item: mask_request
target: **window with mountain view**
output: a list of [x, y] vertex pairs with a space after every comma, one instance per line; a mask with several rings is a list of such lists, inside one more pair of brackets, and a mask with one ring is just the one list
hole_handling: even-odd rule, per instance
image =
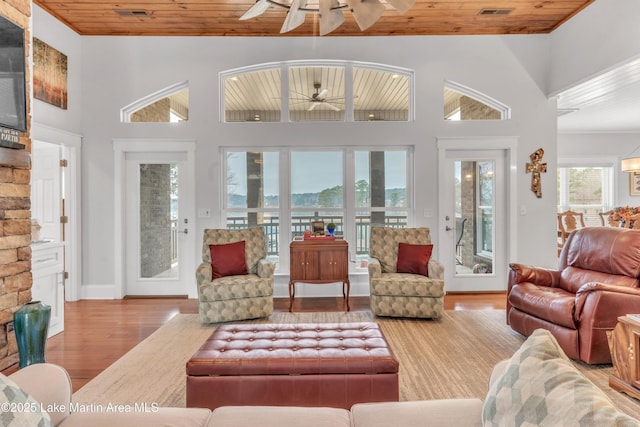
[[344, 208], [343, 151], [292, 151], [291, 156], [291, 177], [290, 181], [291, 195], [291, 225], [292, 235], [302, 235], [305, 229], [310, 229], [310, 222], [323, 220], [327, 225], [330, 221], [336, 224], [336, 234], [343, 234], [344, 226]]
[[407, 175], [407, 151], [355, 151], [355, 181], [354, 186], [356, 209], [356, 251], [358, 255], [368, 255], [368, 247], [370, 226], [406, 227], [408, 218]]
[[[332, 222], [336, 224], [336, 234], [348, 239], [353, 257], [368, 257], [369, 231], [372, 225], [403, 227], [408, 224], [411, 205], [408, 184], [412, 180], [409, 175], [412, 152], [408, 147], [391, 150], [367, 150], [359, 148], [345, 148], [321, 150], [304, 150], [283, 148], [277, 151], [242, 151], [230, 149], [224, 151], [225, 160], [224, 175], [227, 192], [224, 208], [227, 228], [243, 228], [261, 225], [266, 229], [269, 256], [276, 261], [288, 256], [286, 248], [294, 236], [302, 235], [316, 221]], [[282, 195], [280, 182], [288, 182], [289, 194]]]
[[226, 175], [225, 179], [227, 192], [225, 201], [226, 211], [226, 225], [228, 229], [240, 229], [258, 226], [265, 226], [268, 238], [267, 242], [269, 254], [276, 254], [278, 250], [279, 208], [280, 204], [279, 191], [279, 153], [272, 151], [227, 151], [226, 155], [225, 170]]

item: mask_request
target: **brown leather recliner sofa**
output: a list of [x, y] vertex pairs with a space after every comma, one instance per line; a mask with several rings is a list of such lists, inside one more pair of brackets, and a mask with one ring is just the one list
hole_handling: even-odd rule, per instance
[[569, 235], [560, 255], [558, 270], [551, 270], [514, 263], [510, 264], [507, 297], [507, 322], [512, 329], [525, 336], [531, 335], [535, 329], [540, 328], [550, 331], [570, 358], [593, 364], [611, 363], [606, 333], [614, 328], [619, 316], [631, 313], [640, 313], [640, 231], [608, 227], [587, 227], [573, 232]]

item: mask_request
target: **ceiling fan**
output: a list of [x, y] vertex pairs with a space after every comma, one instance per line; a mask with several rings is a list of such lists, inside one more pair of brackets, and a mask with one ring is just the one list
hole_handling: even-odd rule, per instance
[[307, 111], [312, 111], [319, 105], [323, 105], [335, 111], [342, 111], [343, 107], [335, 104], [344, 104], [343, 97], [328, 97], [329, 91], [327, 88], [321, 90], [321, 83], [314, 83], [315, 92], [310, 96], [294, 92], [302, 97], [296, 98], [291, 98], [294, 103], [298, 103], [309, 102], [310, 104]]

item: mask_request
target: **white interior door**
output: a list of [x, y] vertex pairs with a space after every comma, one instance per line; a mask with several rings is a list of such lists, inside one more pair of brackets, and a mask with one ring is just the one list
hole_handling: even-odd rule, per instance
[[127, 153], [125, 157], [125, 214], [125, 249], [126, 295], [140, 295], [149, 296], [162, 295], [182, 296], [190, 293], [187, 287], [194, 275], [192, 253], [194, 229], [191, 214], [192, 190], [186, 178], [188, 174], [187, 152], [150, 152], [148, 153]]
[[62, 241], [60, 218], [62, 214], [61, 209], [62, 192], [61, 179], [62, 171], [60, 163], [62, 158], [61, 153], [63, 147], [50, 143], [38, 141], [33, 141], [32, 152], [32, 206], [32, 219], [37, 221], [40, 226], [40, 240]]
[[51, 315], [48, 332], [48, 337], [64, 331], [64, 302], [65, 246], [61, 223], [63, 194], [62, 181], [64, 170], [61, 166], [62, 154], [65, 148], [55, 144], [34, 140], [32, 144], [32, 167], [31, 172], [32, 182], [31, 197], [32, 219], [40, 225], [39, 236], [32, 236], [32, 300], [41, 301], [51, 307]]
[[440, 201], [442, 205], [440, 223], [441, 244], [440, 259], [445, 265], [445, 287], [447, 292], [465, 292], [496, 291], [506, 289], [507, 253], [507, 211], [506, 207], [508, 174], [506, 168], [506, 150], [465, 150], [453, 149], [446, 151], [441, 169], [444, 182], [440, 189]]

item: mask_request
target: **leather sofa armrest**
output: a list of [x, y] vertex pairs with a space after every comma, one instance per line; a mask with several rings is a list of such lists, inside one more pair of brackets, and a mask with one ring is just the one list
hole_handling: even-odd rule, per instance
[[270, 278], [274, 276], [275, 268], [275, 264], [265, 259], [261, 259], [258, 263], [257, 268], [257, 273], [259, 277], [264, 278]]
[[378, 278], [382, 276], [382, 267], [380, 261], [376, 258], [370, 258], [368, 262], [368, 269], [369, 277], [372, 278]]
[[24, 391], [30, 395], [41, 404], [42, 409], [48, 412], [54, 425], [57, 425], [69, 415], [69, 411], [72, 393], [72, 386], [70, 378], [66, 370], [60, 366], [48, 363], [39, 363], [27, 366], [10, 375], [9, 378], [13, 381]]
[[553, 270], [516, 263], [510, 263], [509, 281], [509, 288], [512, 284], [528, 282], [541, 286], [554, 287], [558, 286], [560, 279], [560, 272], [557, 270]]
[[638, 313], [640, 309], [640, 289], [628, 287], [595, 282], [583, 284], [576, 293], [575, 317], [580, 323], [584, 317], [594, 317], [599, 319], [596, 323], [599, 328], [613, 328], [617, 323], [617, 317], [631, 313]]
[[509, 297], [513, 285], [520, 283], [529, 282], [539, 286], [554, 287], [558, 287], [560, 280], [560, 271], [531, 266], [517, 263], [509, 263], [510, 268], [508, 277], [506, 311], [506, 323], [509, 324], [509, 314], [511, 309], [511, 305], [509, 302]]

